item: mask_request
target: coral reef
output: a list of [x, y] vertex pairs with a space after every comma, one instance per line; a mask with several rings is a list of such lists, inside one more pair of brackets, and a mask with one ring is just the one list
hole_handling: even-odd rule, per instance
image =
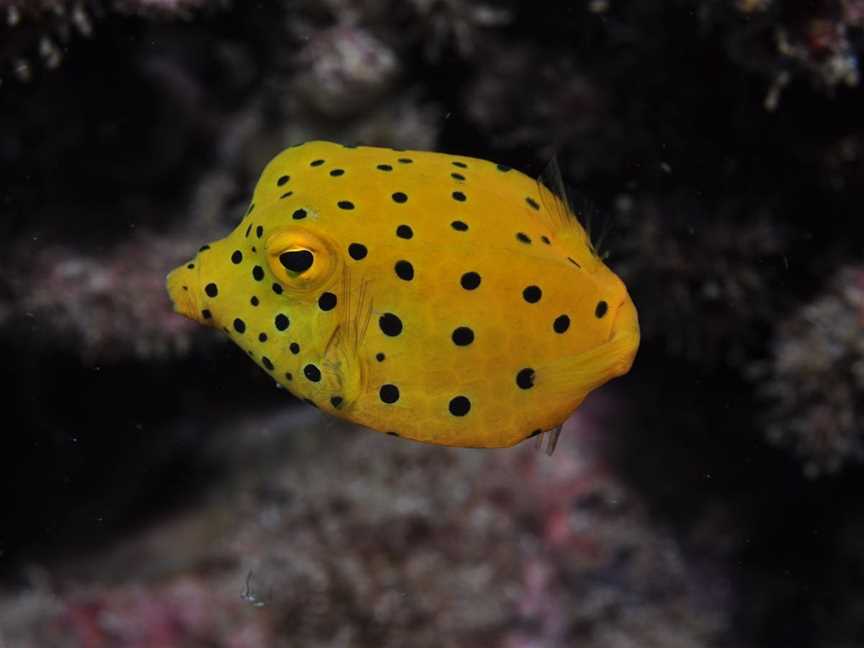
[[858, 86], [860, 79], [861, 40], [864, 35], [864, 8], [859, 0], [842, 0], [838, 2], [816, 2], [806, 8], [787, 2], [767, 0], [743, 0], [737, 3], [737, 10], [750, 21], [749, 28], [738, 38], [731, 41], [731, 50], [738, 63], [764, 74], [773, 74], [773, 81], [763, 103], [768, 111], [777, 110], [784, 89], [797, 75], [806, 78], [823, 91], [831, 93], [839, 86]]
[[[860, 608], [862, 447], [861, 242], [864, 238], [864, 97], [859, 76], [864, 8], [858, 0], [800, 4], [775, 0], [616, 3], [597, 0], [555, 9], [520, 0], [341, 0], [253, 3], [194, 0], [0, 0], [0, 222], [5, 254], [0, 286], [0, 343], [7, 400], [0, 460], [0, 646], [248, 645], [659, 646], [853, 647], [864, 630]], [[289, 398], [215, 332], [195, 331], [172, 312], [162, 287], [166, 271], [238, 222], [260, 169], [280, 148], [313, 138], [455, 152], [489, 158], [538, 175], [556, 152], [574, 203], [635, 297], [646, 340], [630, 376], [590, 400], [549, 461], [526, 446], [494, 454], [429, 448], [342, 427]]]
[[780, 323], [771, 343], [770, 358], [767, 362], [754, 365], [753, 374], [761, 386], [760, 392], [769, 404], [766, 414], [766, 434], [771, 441], [793, 448], [805, 462], [805, 470], [810, 476], [837, 471], [849, 462], [860, 462], [864, 457], [864, 324], [864, 267], [843, 267], [832, 277], [823, 294], [801, 307]]
[[[215, 646], [328, 646], [336, 643], [383, 646], [440, 646], [443, 635], [452, 646], [608, 645], [613, 641], [645, 646], [712, 645], [728, 623], [728, 587], [718, 562], [690, 563], [669, 533], [651, 524], [641, 497], [610, 474], [598, 449], [598, 422], [614, 410], [602, 401], [593, 413], [576, 417], [565, 429], [555, 462], [527, 445], [512, 453], [462, 452], [410, 444], [340, 425], [317, 431], [314, 441], [303, 433], [321, 426], [319, 413], [309, 408], [293, 414], [231, 420], [213, 433], [220, 439], [225, 485], [204, 502], [122, 543], [111, 554], [80, 559], [73, 568], [34, 577], [14, 595], [19, 601], [11, 610], [0, 602], [0, 636], [19, 648], [42, 646], [187, 646], [200, 641]], [[118, 580], [113, 577], [118, 565], [130, 565]], [[289, 460], [272, 461], [274, 451], [285, 452]]]
[[134, 14], [153, 18], [158, 17], [189, 19], [195, 11], [206, 7], [225, 8], [228, 0], [104, 0], [1, 0], [0, 5], [0, 87], [4, 77], [9, 76], [21, 83], [31, 82], [42, 70], [53, 70], [60, 66], [68, 50], [78, 39], [92, 37], [97, 23], [111, 13]]
[[[88, 257], [73, 249], [50, 246], [29, 257], [26, 264], [31, 269], [27, 276], [15, 275], [8, 277], [12, 292], [10, 296], [16, 307], [25, 311], [30, 325], [41, 335], [48, 335], [57, 346], [78, 348], [85, 362], [91, 362], [96, 358], [121, 355], [142, 358], [160, 357], [188, 350], [189, 341], [187, 333], [191, 327], [176, 318], [165, 305], [163, 270], [169, 260], [181, 260], [191, 246], [173, 241], [137, 234], [126, 244], [118, 246], [109, 256]], [[7, 301], [5, 308], [0, 305], [0, 327], [13, 312]], [[164, 257], [142, 252], [152, 247], [164, 251]], [[162, 304], [154, 312], [153, 304]], [[129, 330], [136, 332], [130, 337]]]

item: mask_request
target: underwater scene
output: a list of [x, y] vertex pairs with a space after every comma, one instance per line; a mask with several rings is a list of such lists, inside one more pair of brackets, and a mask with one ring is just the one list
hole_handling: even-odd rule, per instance
[[0, 0], [0, 334], [3, 414], [0, 461], [0, 648], [861, 648], [864, 644], [864, 90], [864, 3], [860, 0], [586, 0], [548, 3], [504, 0]]

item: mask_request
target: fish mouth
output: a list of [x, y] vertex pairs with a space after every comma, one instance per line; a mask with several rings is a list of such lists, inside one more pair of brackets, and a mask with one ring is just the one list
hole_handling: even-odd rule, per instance
[[193, 270], [189, 269], [188, 264], [180, 266], [169, 273], [166, 280], [166, 287], [174, 308], [175, 312], [196, 322], [203, 323], [203, 318], [195, 296], [197, 283], [197, 278]]

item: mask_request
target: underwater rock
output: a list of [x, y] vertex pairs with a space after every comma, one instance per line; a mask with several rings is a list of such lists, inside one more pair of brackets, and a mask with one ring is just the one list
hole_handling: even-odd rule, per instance
[[[644, 336], [663, 345], [664, 353], [687, 359], [705, 366], [722, 365], [743, 369], [761, 343], [761, 329], [773, 320], [781, 301], [774, 287], [786, 268], [783, 259], [790, 239], [789, 228], [775, 220], [768, 208], [742, 222], [736, 216], [746, 208], [732, 199], [718, 206], [712, 215], [687, 202], [672, 201], [662, 207], [647, 198], [641, 206], [623, 193], [618, 199], [616, 219], [620, 239], [612, 243], [622, 273], [639, 305]], [[663, 295], [662, 304], [651, 301], [656, 295]]]

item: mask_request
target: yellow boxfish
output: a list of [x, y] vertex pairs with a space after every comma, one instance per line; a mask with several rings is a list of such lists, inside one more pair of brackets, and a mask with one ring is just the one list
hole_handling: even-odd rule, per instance
[[423, 442], [463, 447], [504, 447], [561, 425], [592, 389], [629, 370], [640, 342], [637, 312], [622, 281], [597, 256], [586, 233], [563, 199], [538, 181], [504, 165], [465, 156], [312, 141], [280, 152], [264, 169], [242, 223], [226, 237], [201, 248], [194, 259], [171, 272], [166, 283], [177, 312], [204, 325], [221, 328], [280, 384], [297, 396], [334, 415], [380, 431]]

